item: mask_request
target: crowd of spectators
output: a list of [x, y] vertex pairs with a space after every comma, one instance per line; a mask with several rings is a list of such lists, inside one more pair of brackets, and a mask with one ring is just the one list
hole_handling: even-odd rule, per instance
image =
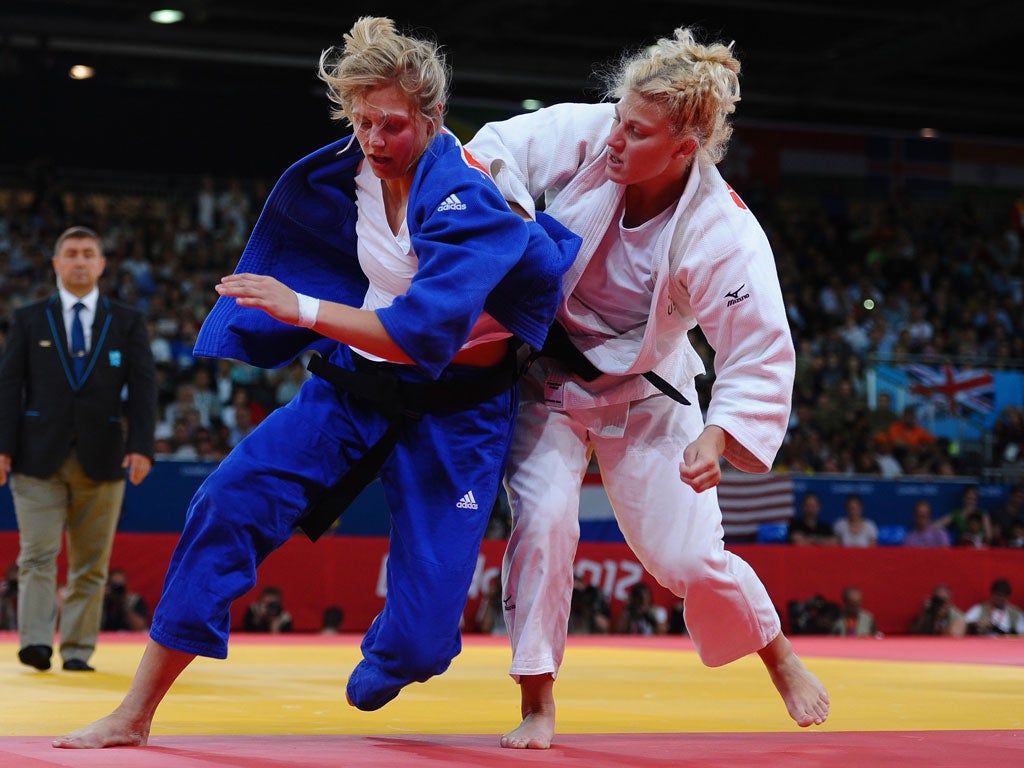
[[[792, 424], [778, 463], [792, 470], [887, 475], [934, 475], [971, 474], [981, 469], [948, 440], [938, 439], [917, 423], [913, 410], [893, 413], [892, 404], [881, 398], [870, 408], [866, 371], [874, 362], [922, 360], [998, 370], [1019, 367], [1024, 359], [1024, 275], [1021, 245], [1022, 224], [1015, 206], [954, 197], [941, 201], [884, 201], [830, 206], [806, 200], [769, 205], [766, 217], [760, 204], [750, 203], [769, 228], [798, 353]], [[999, 417], [994, 449], [980, 457], [982, 463], [1016, 462], [1023, 435], [1020, 410], [1013, 407]]]
[[808, 492], [803, 495], [791, 519], [785, 525], [785, 536], [774, 540], [797, 546], [820, 546], [873, 547], [877, 545], [940, 548], [953, 546], [986, 549], [991, 547], [1024, 548], [1024, 483], [1015, 483], [1009, 486], [1006, 499], [990, 510], [979, 505], [980, 490], [978, 484], [964, 486], [958, 504], [945, 514], [934, 518], [931, 501], [923, 497], [914, 500], [906, 518], [908, 524], [894, 523], [880, 526], [864, 513], [863, 499], [858, 494], [848, 494], [844, 500], [845, 515], [831, 523], [821, 519], [821, 500], [815, 492]]
[[[791, 425], [776, 465], [779, 470], [868, 474], [882, 476], [979, 474], [984, 465], [1024, 467], [1024, 412], [1012, 406], [1000, 414], [986, 455], [966, 457], [957, 443], [931, 435], [916, 419], [913, 408], [896, 414], [886, 397], [869, 398], [867, 371], [876, 360], [929, 359], [1000, 370], [1020, 366], [1024, 360], [1024, 292], [1021, 207], [1001, 196], [957, 194], [943, 200], [872, 200], [834, 195], [785, 196], [753, 190], [744, 194], [772, 241], [798, 356]], [[51, 249], [57, 234], [70, 223], [92, 226], [103, 235], [108, 263], [101, 289], [147, 313], [160, 384], [159, 457], [218, 461], [270, 411], [288, 401], [306, 376], [303, 360], [278, 370], [260, 370], [234, 361], [194, 358], [191, 353], [199, 327], [217, 297], [213, 285], [233, 269], [268, 191], [266, 182], [209, 178], [148, 193], [89, 193], [64, 189], [52, 174], [42, 184], [0, 191], [0, 326], [4, 331], [11, 308], [52, 291]], [[697, 330], [693, 337], [710, 371], [697, 382], [705, 404], [713, 382], [713, 353]]]

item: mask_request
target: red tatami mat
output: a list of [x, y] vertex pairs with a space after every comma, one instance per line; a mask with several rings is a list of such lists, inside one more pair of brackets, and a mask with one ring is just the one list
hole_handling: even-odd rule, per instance
[[329, 766], [349, 768], [447, 768], [458, 766], [489, 768], [524, 765], [575, 766], [582, 768], [648, 768], [667, 766], [714, 768], [812, 768], [962, 768], [979, 765], [1007, 768], [1024, 765], [1024, 733], [1012, 731], [951, 731], [846, 733], [808, 732], [791, 733], [639, 734], [563, 735], [549, 751], [518, 751], [498, 749], [494, 736], [288, 736], [266, 737], [158, 737], [144, 749], [56, 750], [43, 738], [0, 738], [0, 766], [7, 768], [302, 768]]
[[341, 695], [346, 674], [358, 657], [359, 636], [235, 636], [229, 661], [197, 663], [164, 704], [148, 747], [77, 751], [52, 749], [52, 737], [110, 710], [127, 689], [145, 639], [138, 635], [103, 635], [96, 657], [97, 674], [84, 677], [59, 672], [37, 673], [16, 662], [16, 635], [0, 632], [0, 768], [375, 768], [494, 767], [525, 765], [645, 768], [656, 766], [743, 767], [904, 768], [1024, 767], [1024, 638], [794, 637], [794, 648], [829, 685], [834, 711], [825, 727], [802, 730], [790, 723], [755, 658], [714, 670], [701, 667], [688, 637], [571, 636], [564, 677], [560, 678], [560, 730], [550, 751], [501, 750], [497, 735], [516, 723], [515, 687], [507, 677], [507, 638], [467, 636], [464, 652], [450, 671], [398, 700], [383, 713], [352, 713]]
[[1024, 666], [1024, 638], [1012, 636], [945, 638], [914, 636], [892, 636], [881, 638], [845, 638], [809, 636], [790, 638], [800, 656], [869, 660], [878, 660]]

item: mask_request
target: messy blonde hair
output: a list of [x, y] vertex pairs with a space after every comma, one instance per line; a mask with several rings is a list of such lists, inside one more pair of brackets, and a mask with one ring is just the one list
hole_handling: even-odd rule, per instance
[[739, 79], [740, 63], [732, 51], [732, 46], [718, 42], [705, 45], [697, 42], [692, 28], [676, 28], [672, 39], [663, 38], [646, 50], [625, 56], [614, 70], [605, 75], [607, 84], [606, 99], [619, 101], [630, 91], [664, 108], [667, 119], [676, 137], [693, 137], [698, 145], [697, 159], [703, 164], [715, 165], [724, 158], [732, 131], [729, 118], [740, 98]]
[[354, 102], [362, 97], [372, 87], [391, 84], [397, 85], [409, 98], [412, 103], [434, 127], [435, 132], [441, 129], [443, 112], [449, 93], [449, 70], [443, 54], [436, 43], [399, 34], [390, 18], [365, 16], [358, 19], [349, 32], [343, 36], [344, 47], [334, 46], [321, 52], [317, 76], [328, 86], [327, 97], [337, 106], [331, 110], [331, 118], [352, 123], [350, 111]]

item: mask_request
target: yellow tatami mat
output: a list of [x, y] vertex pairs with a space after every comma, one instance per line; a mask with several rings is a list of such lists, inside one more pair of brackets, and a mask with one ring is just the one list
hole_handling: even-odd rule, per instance
[[[518, 689], [507, 675], [509, 652], [506, 639], [467, 636], [464, 650], [444, 675], [406, 689], [397, 699], [375, 713], [360, 712], [345, 704], [344, 688], [347, 675], [359, 659], [359, 636], [270, 638], [235, 635], [228, 661], [197, 659], [174, 686], [157, 713], [151, 735], [491, 734], [496, 737], [518, 723]], [[796, 731], [756, 655], [716, 670], [702, 666], [687, 638], [572, 638], [557, 685], [559, 733], [679, 733]], [[844, 731], [947, 730], [1018, 730], [1024, 728], [1024, 642], [978, 644], [978, 640], [924, 639], [902, 648], [889, 638], [860, 645], [868, 657], [854, 658], [858, 645], [842, 638], [795, 639], [804, 661], [826, 683], [833, 706], [829, 722], [819, 730]], [[0, 632], [0, 736], [50, 736], [70, 731], [111, 711], [127, 689], [144, 647], [144, 636], [103, 636], [92, 662], [98, 672], [88, 673], [38, 672], [18, 663], [16, 635]]]

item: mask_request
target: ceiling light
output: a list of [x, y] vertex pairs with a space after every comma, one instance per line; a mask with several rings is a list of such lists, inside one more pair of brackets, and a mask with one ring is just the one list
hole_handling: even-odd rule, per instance
[[92, 78], [95, 74], [95, 70], [91, 67], [86, 65], [79, 64], [71, 67], [69, 71], [69, 76], [75, 80], [84, 80]]
[[521, 103], [521, 107], [526, 110], [531, 111], [537, 110], [545, 106], [544, 102], [536, 99], [524, 99]]
[[176, 9], [163, 9], [150, 12], [149, 18], [152, 22], [160, 24], [172, 24], [180, 22], [184, 19], [184, 13]]

